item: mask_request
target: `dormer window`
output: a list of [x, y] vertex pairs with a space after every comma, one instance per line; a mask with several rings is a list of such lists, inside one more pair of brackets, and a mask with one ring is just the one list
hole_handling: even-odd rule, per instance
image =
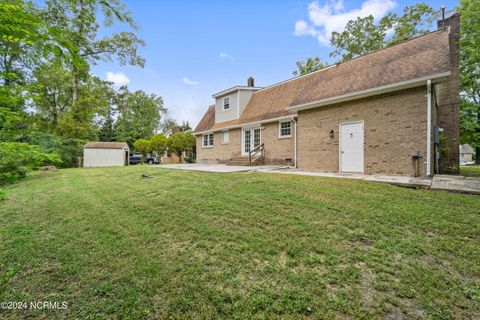
[[228, 110], [230, 107], [230, 97], [225, 97], [223, 100], [223, 110]]

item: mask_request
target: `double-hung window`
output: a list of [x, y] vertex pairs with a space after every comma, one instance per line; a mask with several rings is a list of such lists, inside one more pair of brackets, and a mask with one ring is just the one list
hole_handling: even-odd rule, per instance
[[292, 130], [291, 125], [291, 121], [289, 120], [287, 121], [281, 121], [279, 124], [279, 138], [282, 138], [291, 137], [291, 132]]
[[223, 100], [223, 110], [228, 110], [230, 107], [230, 97], [225, 97]]
[[208, 134], [204, 134], [203, 137], [203, 147], [213, 147], [214, 141], [214, 134], [212, 133]]

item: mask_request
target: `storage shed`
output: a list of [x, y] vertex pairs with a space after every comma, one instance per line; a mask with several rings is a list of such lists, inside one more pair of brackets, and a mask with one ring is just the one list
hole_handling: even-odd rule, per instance
[[129, 164], [129, 148], [127, 142], [90, 142], [84, 145], [84, 159], [83, 163], [84, 167], [91, 167], [114, 166], [125, 166]]

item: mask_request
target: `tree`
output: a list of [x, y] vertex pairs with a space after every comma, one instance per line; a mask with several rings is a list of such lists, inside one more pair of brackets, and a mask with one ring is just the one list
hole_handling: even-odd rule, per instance
[[294, 77], [295, 76], [307, 74], [311, 72], [319, 70], [325, 67], [326, 66], [325, 64], [321, 62], [321, 58], [317, 56], [318, 57], [308, 58], [304, 61], [297, 61], [296, 64], [298, 69], [293, 72]]
[[181, 131], [184, 132], [190, 131], [193, 129], [190, 126], [189, 122], [187, 121], [183, 121], [181, 127]]
[[480, 165], [480, 32], [480, 8], [478, 0], [461, 0], [460, 12], [461, 14], [461, 24], [460, 45], [461, 51], [460, 55], [461, 63], [460, 62], [461, 74], [460, 78], [461, 84], [461, 108], [460, 117], [461, 137], [462, 143], [469, 143], [476, 151], [476, 163]]
[[[413, 6], [408, 6], [404, 8], [403, 15], [399, 16], [394, 13], [390, 13], [385, 16], [376, 24], [373, 15], [365, 17], [359, 17], [355, 20], [350, 20], [347, 24], [343, 32], [333, 32], [330, 41], [335, 50], [329, 56], [340, 56], [343, 61], [381, 49], [429, 32], [429, 26], [433, 19], [435, 12], [431, 7], [424, 3], [420, 3]], [[393, 29], [393, 35], [390, 39], [387, 32]]]
[[176, 121], [170, 118], [164, 118], [163, 121], [160, 122], [159, 129], [164, 135], [168, 135], [171, 133], [172, 129], [172, 127], [176, 125]]
[[141, 154], [142, 158], [141, 160], [141, 164], [144, 164], [144, 160], [146, 156], [146, 154], [152, 152], [151, 140], [142, 139], [138, 139], [138, 140], [134, 142], [134, 146], [136, 150], [137, 151]]
[[98, 38], [99, 25], [97, 19], [103, 15], [106, 27], [110, 26], [115, 22], [125, 23], [134, 28], [136, 27], [130, 13], [119, 0], [47, 0], [48, 9], [43, 18], [62, 32], [58, 34], [62, 41], [69, 43], [67, 59], [71, 70], [72, 79], [71, 83], [72, 89], [71, 96], [72, 106], [76, 105], [79, 95], [79, 82], [89, 76], [89, 63], [94, 64], [100, 60], [111, 62], [115, 56], [121, 64], [137, 65], [143, 67], [145, 62], [144, 58], [140, 57], [137, 52], [139, 47], [144, 46], [144, 42], [131, 32], [122, 32]]
[[168, 146], [168, 138], [162, 134], [155, 134], [151, 139], [151, 147], [152, 151], [154, 151], [160, 156], [164, 153]]
[[124, 141], [130, 143], [130, 144], [141, 138], [148, 138], [157, 131], [161, 118], [162, 113], [167, 112], [163, 105], [163, 99], [155, 94], [151, 94], [149, 95], [140, 90], [132, 93], [124, 86], [117, 95], [116, 101], [118, 114], [118, 118], [115, 127], [117, 131], [119, 141]]
[[173, 135], [169, 138], [168, 145], [169, 149], [173, 152], [179, 157], [180, 161], [181, 163], [182, 161], [182, 154], [184, 151], [188, 151], [193, 149], [194, 148], [196, 144], [196, 140], [194, 136], [189, 132], [178, 132]]

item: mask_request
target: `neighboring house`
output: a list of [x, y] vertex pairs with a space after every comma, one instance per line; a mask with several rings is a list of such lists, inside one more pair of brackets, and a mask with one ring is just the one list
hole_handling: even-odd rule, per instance
[[84, 150], [83, 167], [121, 166], [125, 166], [129, 164], [129, 148], [127, 142], [90, 142], [84, 145]]
[[459, 146], [459, 150], [460, 156], [459, 160], [461, 165], [470, 164], [474, 163], [473, 158], [474, 151], [472, 147], [470, 145], [466, 144], [463, 144]]
[[255, 87], [251, 77], [247, 86], [237, 86], [214, 94], [215, 105], [210, 106], [193, 133], [197, 138], [197, 163], [245, 163], [251, 149], [264, 144], [264, 163], [293, 165], [303, 170], [316, 170], [326, 172], [356, 172], [370, 174], [431, 175], [435, 172], [454, 172], [458, 170], [459, 120], [459, 49], [458, 45], [459, 13], [453, 12], [446, 15], [445, 28], [387, 48], [264, 88]]

